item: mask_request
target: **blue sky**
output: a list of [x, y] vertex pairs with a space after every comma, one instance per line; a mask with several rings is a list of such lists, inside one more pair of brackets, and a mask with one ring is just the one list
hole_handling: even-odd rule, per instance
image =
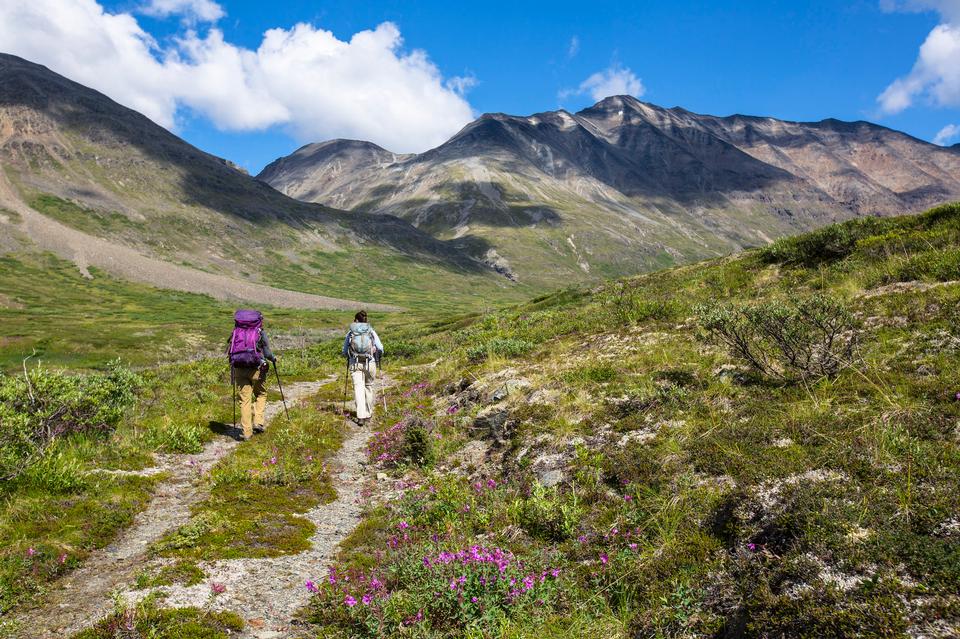
[[[154, 73], [168, 79], [152, 82], [138, 79], [154, 70], [89, 71], [92, 64], [76, 62], [98, 46], [58, 36], [74, 58], [52, 56], [0, 28], [0, 50], [51, 57], [38, 61], [105, 92], [122, 102], [144, 111], [202, 149], [230, 159], [255, 172], [271, 160], [321, 136], [368, 137], [402, 151], [433, 145], [474, 115], [490, 111], [525, 114], [562, 107], [572, 111], [588, 106], [604, 88], [624, 86], [648, 102], [720, 115], [742, 113], [800, 120], [834, 117], [847, 120], [869, 119], [930, 141], [948, 125], [960, 125], [960, 97], [952, 71], [954, 34], [960, 34], [960, 0], [815, 0], [747, 0], [724, 2], [480, 2], [255, 2], [190, 0], [25, 0], [20, 13], [5, 17], [21, 21], [39, 3], [50, 9], [87, 11], [92, 31], [112, 22], [108, 16], [126, 16], [125, 29], [139, 29], [153, 38], [149, 54], [165, 64]], [[375, 31], [374, 55], [343, 53], [354, 58], [332, 75], [321, 75], [288, 92], [287, 86], [300, 84], [305, 62], [290, 62], [303, 50], [348, 42], [359, 32], [375, 30], [386, 21], [396, 26]], [[240, 91], [216, 78], [230, 75], [231, 63], [247, 69], [269, 29], [282, 29], [283, 42], [270, 63], [259, 60]], [[918, 62], [921, 47], [938, 30], [947, 39], [946, 62], [925, 44], [929, 60]], [[262, 74], [283, 77], [284, 87], [258, 87]], [[122, 53], [127, 45], [106, 26], [111, 46]], [[881, 104], [877, 99], [899, 78], [898, 84]], [[297, 23], [313, 25], [311, 30], [293, 33]], [[91, 5], [101, 7], [104, 16], [90, 15]], [[188, 76], [182, 67], [195, 63], [198, 69]], [[404, 58], [419, 49], [428, 57]], [[353, 91], [358, 95], [340, 100], [337, 95]], [[224, 44], [213, 47], [212, 31]], [[400, 95], [390, 108], [383, 102]]]

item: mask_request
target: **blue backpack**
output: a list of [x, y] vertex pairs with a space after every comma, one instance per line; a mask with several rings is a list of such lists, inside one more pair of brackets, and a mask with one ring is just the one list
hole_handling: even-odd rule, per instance
[[367, 323], [354, 322], [350, 325], [349, 336], [349, 351], [352, 359], [357, 360], [366, 360], [373, 359], [375, 354], [376, 348], [373, 336], [372, 327]]

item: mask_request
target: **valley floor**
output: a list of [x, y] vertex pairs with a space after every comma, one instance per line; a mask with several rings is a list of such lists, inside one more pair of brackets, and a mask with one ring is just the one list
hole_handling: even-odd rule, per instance
[[[114, 612], [80, 637], [106, 639], [130, 623], [141, 636], [200, 637], [254, 636], [391, 637], [826, 637], [950, 638], [960, 634], [960, 407], [956, 373], [960, 360], [960, 205], [914, 217], [857, 221], [776, 243], [767, 249], [607, 284], [591, 291], [567, 290], [484, 315], [397, 326], [384, 334], [394, 387], [371, 432], [345, 429], [338, 405], [343, 388], [334, 378], [258, 439], [227, 454], [196, 483], [206, 491], [190, 508], [190, 518], [154, 537], [144, 568], [123, 591], [141, 604]], [[26, 474], [4, 504], [10, 524], [0, 525], [3, 609], [22, 609], [51, 595], [42, 592], [63, 576], [55, 558], [68, 549], [62, 535], [31, 508], [41, 491], [54, 511], [94, 490], [89, 482], [70, 482], [69, 467], [52, 453], [45, 473]], [[158, 371], [164, 388], [113, 434], [116, 471], [150, 466], [134, 452], [198, 445], [229, 412], [220, 362], [200, 362]], [[339, 344], [332, 341], [285, 354], [281, 361], [296, 379], [322, 379], [337, 372]], [[302, 603], [301, 625], [282, 629], [283, 617]], [[65, 459], [90, 459], [88, 448], [64, 448]], [[174, 476], [107, 478], [151, 481], [155, 491]], [[150, 513], [149, 496], [127, 506]], [[92, 550], [81, 563], [94, 566], [100, 551]], [[180, 433], [183, 422], [203, 427]]]

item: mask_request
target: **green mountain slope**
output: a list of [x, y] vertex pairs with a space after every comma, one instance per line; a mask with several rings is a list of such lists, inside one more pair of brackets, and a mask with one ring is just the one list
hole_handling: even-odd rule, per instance
[[0, 216], [0, 250], [10, 253], [36, 249], [51, 251], [75, 263], [82, 273], [89, 265], [138, 282], [230, 299], [243, 298], [286, 306], [330, 308], [357, 306], [356, 299], [369, 303], [428, 303], [433, 290], [449, 291], [449, 299], [438, 303], [469, 303], [483, 296], [511, 296], [514, 286], [457, 247], [435, 239], [395, 217], [360, 215], [291, 200], [220, 159], [194, 148], [141, 115], [40, 66], [10, 55], [0, 55], [0, 208], [10, 213]]

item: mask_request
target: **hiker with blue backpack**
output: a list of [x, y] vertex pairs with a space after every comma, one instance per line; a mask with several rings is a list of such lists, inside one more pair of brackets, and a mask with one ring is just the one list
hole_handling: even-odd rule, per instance
[[[234, 388], [234, 408], [236, 412], [236, 393], [239, 388], [242, 432], [241, 441], [245, 441], [251, 438], [254, 432], [261, 433], [265, 430], [265, 409], [267, 396], [266, 385], [270, 361], [276, 366], [276, 358], [270, 348], [269, 341], [263, 330], [263, 316], [259, 311], [242, 309], [236, 311], [234, 318], [235, 325], [228, 344], [227, 352], [231, 367], [231, 378]], [[234, 413], [234, 422], [236, 425], [236, 413]]]
[[372, 416], [375, 400], [375, 389], [374, 384], [383, 351], [383, 346], [376, 332], [368, 322], [366, 311], [361, 311], [355, 314], [355, 320], [350, 326], [343, 344], [342, 353], [347, 359], [348, 370], [353, 382], [356, 407], [356, 420], [361, 424], [365, 424]]

